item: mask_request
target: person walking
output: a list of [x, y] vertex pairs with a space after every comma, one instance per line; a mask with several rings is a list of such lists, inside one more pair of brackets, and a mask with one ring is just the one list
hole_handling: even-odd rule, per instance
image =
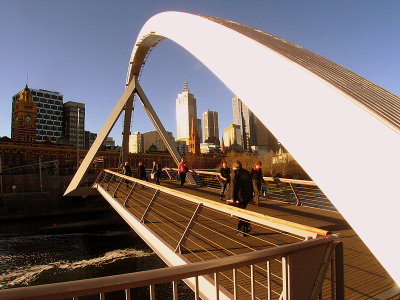
[[258, 206], [259, 204], [259, 200], [261, 188], [262, 183], [263, 184], [265, 184], [265, 180], [263, 178], [261, 166], [262, 165], [261, 161], [257, 161], [251, 171], [252, 182], [254, 193], [253, 203]]
[[180, 178], [180, 185], [183, 186], [184, 186], [185, 181], [186, 177], [186, 173], [187, 173], [189, 169], [185, 162], [183, 157], [182, 157], [178, 165], [178, 174]]
[[[132, 172], [131, 168], [129, 164], [129, 162], [125, 162], [123, 168], [122, 172], [123, 174], [124, 175], [132, 177]], [[125, 180], [126, 185], [128, 188], [129, 181], [130, 180]]]
[[145, 166], [141, 160], [138, 165], [138, 175], [140, 180], [148, 181], [146, 174], [146, 171]]
[[156, 184], [160, 185], [160, 179], [162, 172], [162, 168], [161, 164], [160, 164], [155, 161], [153, 161], [153, 165], [151, 173], [152, 179], [155, 179], [156, 183]]
[[222, 165], [220, 171], [218, 175], [221, 187], [220, 194], [220, 199], [223, 200], [225, 192], [226, 191], [227, 191], [229, 186], [230, 180], [230, 174], [231, 170], [230, 169], [227, 165], [227, 162], [223, 160]]
[[[228, 189], [227, 196], [228, 200], [226, 200], [226, 204], [238, 204], [239, 208], [245, 209], [251, 200], [253, 196], [253, 189], [252, 180], [250, 172], [242, 168], [242, 165], [240, 161], [236, 161], [232, 164], [231, 181]], [[239, 218], [237, 229], [237, 236], [247, 236], [251, 230], [251, 226], [248, 220], [241, 218]]]

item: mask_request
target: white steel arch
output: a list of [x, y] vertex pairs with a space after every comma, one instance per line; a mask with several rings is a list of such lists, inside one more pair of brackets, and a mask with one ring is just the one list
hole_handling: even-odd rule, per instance
[[[243, 100], [246, 104], [289, 151], [324, 192], [359, 235], [397, 283], [400, 283], [400, 260], [398, 254], [396, 232], [400, 207], [400, 198], [398, 190], [400, 162], [399, 116], [400, 101], [398, 97], [385, 91], [380, 94], [378, 87], [362, 78], [362, 87], [349, 88], [351, 94], [345, 90], [354, 80], [338, 76], [338, 82], [344, 82], [343, 86], [330, 82], [327, 76], [321, 76], [276, 50], [207, 17], [178, 12], [166, 12], [157, 15], [148, 20], [139, 34], [131, 56], [127, 77], [127, 85], [139, 75], [150, 49], [163, 39], [167, 38], [175, 42], [187, 50], [211, 70], [232, 92]], [[359, 101], [366, 94], [373, 108], [375, 101], [386, 101], [385, 97], [390, 96], [392, 102], [389, 106], [389, 119], [385, 118], [374, 110]], [[357, 88], [362, 89], [364, 94], [357, 99]], [[288, 43], [276, 37], [277, 43]], [[244, 30], [253, 30], [256, 35], [259, 31], [245, 27]], [[327, 60], [316, 57], [323, 62]]]

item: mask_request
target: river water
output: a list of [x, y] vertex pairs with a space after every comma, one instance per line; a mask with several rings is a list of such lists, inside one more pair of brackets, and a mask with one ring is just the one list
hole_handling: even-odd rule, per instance
[[[42, 234], [40, 228], [87, 220], [95, 216], [65, 216], [63, 217], [52, 217], [37, 219], [29, 219], [21, 221], [7, 222], [0, 223], [0, 289], [5, 289], [97, 277], [133, 272], [165, 267], [165, 265], [137, 235], [128, 226], [119, 226], [108, 229], [80, 230], [80, 232]], [[157, 299], [170, 299], [172, 294], [171, 284], [156, 286]], [[148, 299], [148, 293], [146, 288], [132, 290], [134, 299]], [[179, 285], [182, 299], [189, 299], [191, 291], [181, 281]], [[107, 299], [122, 299], [123, 295], [119, 292], [108, 295]], [[84, 297], [88, 299], [98, 299], [98, 297]]]

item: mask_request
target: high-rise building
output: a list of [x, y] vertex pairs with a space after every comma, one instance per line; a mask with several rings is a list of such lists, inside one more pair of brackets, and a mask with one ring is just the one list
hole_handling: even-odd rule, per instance
[[241, 130], [240, 126], [235, 124], [231, 124], [229, 127], [224, 129], [224, 133], [223, 137], [224, 145], [225, 147], [229, 147], [234, 144], [242, 145], [238, 142], [241, 140]]
[[79, 144], [79, 149], [85, 149], [85, 105], [86, 104], [72, 101], [67, 101], [69, 102], [64, 103], [64, 109], [63, 134], [65, 138], [69, 140], [70, 143], [77, 146]]
[[[33, 100], [36, 103], [37, 115], [35, 127], [36, 131], [36, 141], [44, 141], [48, 140], [54, 142], [61, 138], [63, 129], [63, 95], [58, 92], [50, 91], [41, 89], [37, 90], [33, 89], [29, 89]], [[18, 101], [20, 97], [20, 93], [17, 94], [12, 97], [13, 108], [14, 107], [14, 103]]]
[[37, 111], [37, 107], [36, 102], [33, 101], [32, 93], [31, 92], [27, 85], [21, 92], [14, 96], [15, 100], [12, 105], [11, 137], [13, 140], [27, 142], [36, 142], [36, 129]]
[[237, 96], [232, 99], [233, 119], [233, 123], [240, 126], [241, 130], [241, 141], [236, 142], [241, 145], [245, 150], [249, 150], [251, 146], [256, 144], [255, 119], [254, 115], [248, 108]]
[[131, 134], [129, 137], [129, 152], [132, 153], [143, 153], [143, 135], [139, 132], [134, 132], [132, 136]]
[[90, 149], [90, 148], [94, 142], [97, 137], [97, 134], [89, 131], [85, 131], [84, 133], [85, 135], [84, 142], [85, 144], [84, 149]]
[[192, 125], [190, 138], [189, 143], [189, 152], [196, 155], [200, 154], [200, 139], [198, 133], [196, 124], [198, 119], [196, 119], [196, 123], [194, 119], [192, 119]]
[[234, 97], [232, 100], [233, 120], [234, 124], [239, 125], [241, 129], [241, 141], [237, 143], [243, 146], [244, 150], [258, 149], [262, 149], [266, 151], [272, 150], [275, 151], [278, 149], [278, 141], [272, 134], [265, 126], [253, 113], [238, 97]]
[[203, 124], [204, 142], [207, 143], [212, 143], [216, 145], [219, 145], [219, 133], [218, 116], [218, 112], [208, 110], [205, 112], [203, 112]]
[[191, 94], [188, 86], [188, 82], [185, 80], [183, 89], [181, 94], [178, 94], [178, 98], [176, 100], [176, 110], [177, 132], [177, 140], [181, 141], [185, 141], [188, 146], [189, 142], [193, 121], [191, 120], [197, 120], [197, 113], [196, 100], [193, 94]]

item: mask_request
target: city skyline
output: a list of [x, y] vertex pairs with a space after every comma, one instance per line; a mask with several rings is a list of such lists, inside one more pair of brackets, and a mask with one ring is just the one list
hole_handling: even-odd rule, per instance
[[[355, 1], [351, 3], [322, 3], [315, 1], [305, 4], [294, 1], [262, 1], [246, 6], [237, 0], [226, 3], [211, 1], [197, 3], [190, 1], [155, 2], [141, 5], [136, 11], [133, 6], [139, 1], [121, 1], [116, 4], [104, 2], [80, 1], [34, 1], [0, 2], [0, 34], [2, 38], [0, 61], [2, 68], [0, 79], [2, 86], [0, 90], [0, 136], [10, 136], [11, 104], [12, 95], [23, 89], [29, 76], [28, 84], [31, 88], [58, 91], [67, 98], [86, 103], [86, 130], [98, 132], [123, 91], [129, 56], [135, 39], [141, 27], [149, 17], [161, 11], [176, 10], [221, 17], [251, 26], [297, 44], [329, 59], [376, 83], [395, 94], [399, 93], [398, 79], [400, 67], [398, 35], [400, 26], [396, 13], [400, 7], [399, 1], [386, 1], [382, 3], [371, 1]], [[184, 50], [169, 41], [164, 41], [152, 51], [141, 78], [141, 84], [168, 131], [175, 132], [175, 125], [168, 119], [174, 108], [172, 104], [185, 77], [189, 79], [192, 91], [197, 95], [199, 113], [208, 109], [219, 112], [220, 134], [232, 122], [230, 104], [233, 94], [205, 67]], [[140, 104], [135, 106], [131, 131], [145, 132], [155, 130]], [[110, 135], [120, 144], [122, 123], [119, 119]], [[27, 50], [21, 44], [30, 45]], [[100, 17], [104, 22], [96, 22]], [[14, 22], [17, 15], [18, 23]], [[75, 20], [72, 24], [71, 17]]]

